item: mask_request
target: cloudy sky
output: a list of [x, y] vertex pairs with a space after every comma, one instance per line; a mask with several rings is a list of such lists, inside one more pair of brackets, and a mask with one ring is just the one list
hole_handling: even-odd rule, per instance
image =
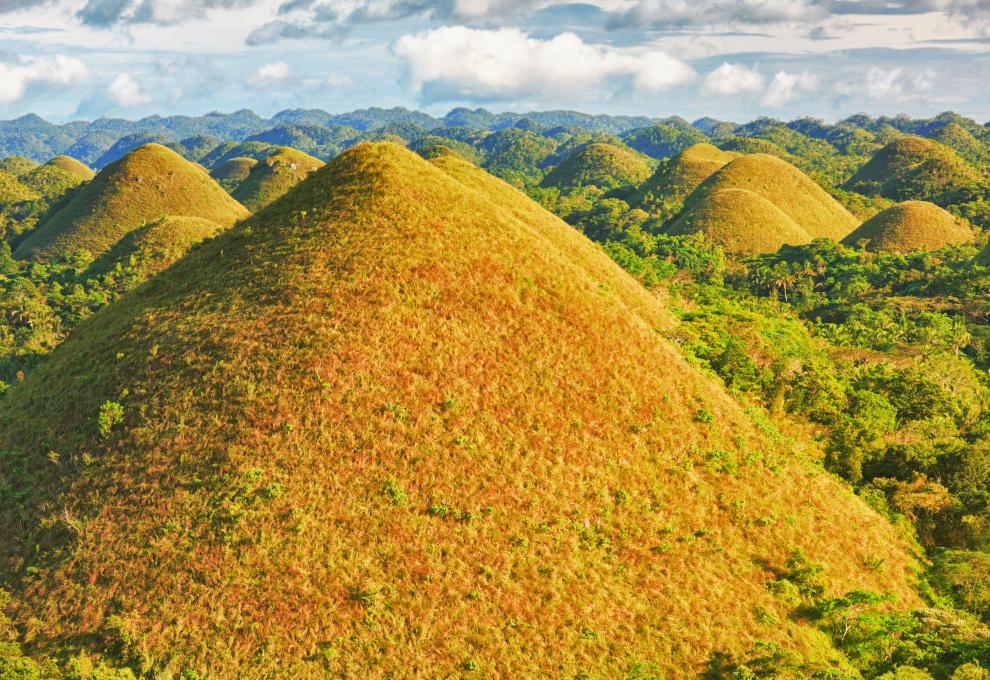
[[786, 118], [809, 114], [832, 121], [854, 113], [930, 115], [950, 108], [986, 122], [990, 115], [990, 0], [490, 0], [0, 0], [0, 119], [33, 112], [55, 121], [114, 116], [136, 118], [151, 114], [194, 114], [250, 108], [266, 116], [285, 108], [316, 107], [336, 112], [371, 106], [405, 106], [439, 114], [462, 104], [502, 110], [569, 108], [592, 112], [715, 117], [740, 121], [763, 115]]

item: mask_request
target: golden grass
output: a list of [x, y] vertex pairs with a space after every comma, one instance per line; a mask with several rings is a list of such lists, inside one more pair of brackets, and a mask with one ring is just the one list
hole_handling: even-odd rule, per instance
[[128, 268], [130, 277], [145, 280], [162, 271], [179, 259], [194, 245], [219, 233], [224, 228], [203, 218], [170, 216], [152, 222], [129, 233], [103, 255], [92, 263], [85, 277], [105, 275], [119, 266]]
[[723, 151], [709, 144], [699, 143], [686, 149], [661, 166], [656, 173], [643, 184], [630, 200], [631, 206], [650, 210], [663, 203], [681, 202], [703, 182], [735, 158], [737, 154]]
[[96, 173], [84, 163], [74, 158], [65, 155], [61, 155], [53, 158], [46, 163], [46, 165], [58, 168], [73, 174], [83, 181], [88, 181], [93, 179]]
[[628, 186], [640, 186], [651, 174], [650, 166], [636, 152], [606, 143], [594, 143], [586, 146], [564, 160], [545, 177], [541, 185], [545, 187], [553, 187], [565, 192], [594, 187], [603, 191]]
[[268, 205], [283, 195], [312, 172], [323, 166], [323, 162], [300, 151], [286, 147], [283, 147], [252, 167], [249, 174], [237, 187], [231, 195], [252, 211], [256, 211]]
[[936, 205], [923, 201], [906, 201], [885, 210], [867, 221], [843, 240], [845, 244], [854, 245], [867, 240], [866, 250], [904, 254], [919, 251], [932, 251], [951, 245], [963, 244], [972, 241], [976, 235], [969, 225]]
[[[759, 432], [720, 384], [696, 371], [659, 332], [674, 323], [664, 306], [583, 236], [506, 184], [450, 155], [428, 162], [393, 144], [363, 144], [339, 156], [262, 212], [207, 242], [145, 285], [88, 319], [0, 405], [0, 477], [25, 481], [18, 496], [0, 495], [0, 582], [14, 586], [13, 618], [25, 628], [27, 649], [39, 653], [83, 646], [102, 651], [122, 640], [140, 667], [167, 675], [189, 668], [212, 678], [311, 677], [454, 677], [472, 667], [484, 677], [617, 677], [637, 663], [653, 662], [672, 678], [696, 674], [713, 651], [738, 651], [763, 638], [821, 657], [829, 650], [767, 592], [768, 571], [796, 547], [824, 563], [833, 591], [863, 588], [895, 593], [903, 606], [914, 604], [910, 557], [895, 531], [840, 483]], [[107, 400], [121, 403], [124, 421], [100, 437], [96, 417]], [[779, 625], [757, 621], [758, 606], [781, 616]]]
[[133, 151], [102, 170], [93, 181], [81, 188], [68, 203], [43, 222], [14, 252], [16, 258], [53, 259], [83, 249], [98, 257], [107, 251], [129, 232], [148, 223], [166, 216], [199, 217], [226, 227], [247, 216], [249, 212], [233, 199], [207, 174], [172, 151], [158, 144], [149, 144]]

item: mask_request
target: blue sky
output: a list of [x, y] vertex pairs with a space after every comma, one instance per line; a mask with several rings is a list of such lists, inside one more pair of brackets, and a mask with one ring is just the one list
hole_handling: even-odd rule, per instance
[[704, 116], [741, 121], [765, 114], [786, 119], [806, 114], [832, 120], [855, 113], [929, 115], [951, 108], [985, 122], [990, 113], [990, 0], [589, 0], [581, 3], [543, 0], [0, 0], [0, 118], [34, 112], [55, 121], [112, 116], [132, 118], [153, 114], [194, 114], [250, 108], [266, 116], [285, 108], [316, 107], [336, 112], [371, 106], [405, 106], [439, 114], [460, 104], [513, 111], [567, 107], [597, 113]]

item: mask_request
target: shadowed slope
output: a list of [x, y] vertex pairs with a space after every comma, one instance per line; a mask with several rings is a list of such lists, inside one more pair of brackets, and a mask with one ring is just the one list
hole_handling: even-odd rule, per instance
[[709, 144], [704, 143], [693, 145], [660, 166], [656, 173], [643, 184], [630, 200], [630, 206], [650, 210], [662, 203], [681, 202], [703, 182], [735, 158], [736, 154], [725, 152]]
[[[723, 218], [731, 218], [731, 210], [727, 210], [726, 199], [732, 196], [739, 198], [744, 194], [733, 194], [716, 199], [722, 204], [712, 209], [706, 206], [721, 191], [728, 189], [743, 189], [758, 195], [769, 202], [804, 231], [810, 239], [821, 238], [842, 239], [858, 225], [858, 221], [809, 177], [793, 166], [775, 157], [763, 154], [755, 154], [737, 158], [718, 171], [696, 189], [685, 202], [685, 210], [670, 229], [682, 232], [687, 230], [686, 224], [694, 219], [692, 215], [699, 212], [719, 215]], [[738, 238], [741, 243], [753, 237], [762, 238], [765, 232], [764, 225], [735, 221], [735, 225], [745, 232]], [[780, 220], [773, 220], [776, 226], [765, 225], [775, 231]], [[757, 212], [766, 215], [767, 211], [761, 208]], [[753, 248], [747, 247], [742, 252], [752, 252]], [[753, 202], [747, 199], [746, 203], [752, 208]]]
[[79, 190], [68, 203], [52, 215], [16, 249], [16, 258], [53, 259], [81, 249], [97, 256], [103, 254], [129, 232], [151, 221], [167, 216], [199, 217], [226, 227], [248, 215], [247, 210], [235, 201], [202, 170], [163, 146], [152, 144], [138, 148], [102, 170], [94, 180]]
[[866, 250], [905, 254], [910, 252], [935, 250], [951, 245], [963, 244], [973, 240], [974, 236], [972, 229], [954, 216], [936, 205], [922, 201], [906, 201], [883, 211], [867, 221], [842, 241], [852, 246], [862, 241], [867, 241]]
[[84, 181], [88, 181], [94, 178], [96, 173], [86, 165], [80, 161], [69, 156], [62, 155], [53, 158], [46, 163], [46, 165], [58, 168], [75, 175], [80, 179]]
[[252, 167], [249, 174], [237, 187], [232, 195], [251, 210], [256, 211], [268, 205], [283, 195], [312, 172], [323, 166], [323, 162], [298, 150], [283, 147]]
[[[451, 677], [470, 666], [491, 677], [622, 677], [634, 664], [653, 663], [671, 676], [698, 672], [713, 650], [740, 650], [763, 638], [821, 656], [821, 639], [787, 617], [765, 584], [790, 547], [803, 549], [825, 563], [832, 587], [892, 591], [911, 603], [907, 558], [891, 527], [820, 469], [795, 461], [760, 435], [722, 387], [692, 368], [658, 332], [672, 323], [661, 304], [584, 237], [510, 187], [451, 155], [428, 162], [395, 145], [362, 145], [340, 156], [259, 214], [203, 245], [137, 290], [87, 321], [0, 404], [0, 474], [19, 490], [1, 495], [0, 581], [14, 592], [13, 616], [31, 627], [32, 650], [78, 645], [128, 650], [135, 666], [174, 674], [185, 668], [210, 677]], [[781, 614], [782, 624], [766, 625], [753, 618], [757, 606]], [[122, 418], [97, 418], [107, 402], [119, 402]]]
[[245, 157], [237, 157], [226, 160], [219, 165], [209, 174], [223, 186], [229, 190], [235, 188], [250, 175], [251, 171], [258, 163], [256, 159]]
[[541, 186], [556, 188], [566, 192], [591, 186], [606, 191], [620, 187], [637, 186], [650, 176], [650, 168], [643, 159], [633, 152], [611, 144], [593, 143], [568, 157], [543, 179]]

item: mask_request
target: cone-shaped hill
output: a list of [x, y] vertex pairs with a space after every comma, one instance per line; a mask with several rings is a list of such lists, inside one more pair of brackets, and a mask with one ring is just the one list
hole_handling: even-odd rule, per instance
[[[339, 156], [266, 209], [215, 238], [84, 323], [0, 403], [0, 476], [18, 490], [0, 496], [0, 583], [13, 594], [10, 616], [31, 628], [29, 651], [71, 648], [124, 652], [142, 672], [174, 677], [186, 669], [208, 678], [305, 677], [453, 677], [469, 666], [490, 677], [625, 676], [634, 664], [653, 664], [674, 677], [699, 672], [714, 651], [738, 652], [763, 639], [821, 656], [821, 638], [789, 617], [766, 586], [791, 549], [802, 549], [821, 563], [834, 593], [860, 588], [897, 594], [904, 606], [915, 604], [908, 574], [911, 563], [893, 528], [835, 480], [766, 440], [721, 385], [697, 371], [657, 332], [673, 323], [660, 303], [583, 236], [499, 180], [450, 155], [430, 162], [395, 144], [363, 144]], [[762, 608], [781, 620], [767, 625], [752, 614]]]
[[952, 149], [928, 139], [912, 136], [905, 136], [893, 140], [877, 152], [843, 187], [849, 190], [869, 195], [879, 195], [896, 200], [924, 200], [945, 205], [952, 200], [953, 194], [959, 190], [972, 186], [980, 181], [980, 173], [968, 164]]
[[254, 167], [258, 164], [257, 160], [247, 157], [235, 157], [222, 162], [210, 173], [213, 178], [226, 188], [235, 188], [244, 180], [248, 177]]
[[157, 144], [150, 144], [137, 149], [106, 167], [89, 183], [83, 187], [60, 209], [43, 222], [14, 252], [16, 258], [51, 259], [84, 249], [95, 256], [102, 255], [132, 230], [165, 216], [198, 217], [225, 227], [249, 215], [248, 211], [233, 199], [207, 174], [172, 151]]
[[46, 163], [46, 165], [58, 168], [75, 175], [80, 179], [84, 181], [92, 180], [95, 176], [95, 172], [85, 164], [78, 160], [69, 156], [62, 155], [53, 158]]
[[542, 186], [556, 188], [564, 192], [569, 192], [586, 187], [595, 187], [603, 191], [607, 191], [621, 187], [638, 186], [650, 176], [651, 172], [650, 166], [633, 151], [605, 143], [592, 143], [566, 158], [543, 179]]
[[[858, 221], [816, 183], [795, 167], [773, 156], [761, 154], [740, 157], [730, 162], [699, 186], [686, 200], [684, 211], [667, 229], [672, 233], [705, 232], [733, 251], [742, 254], [751, 254], [776, 251], [783, 244], [799, 245], [818, 238], [843, 239], [858, 225]], [[773, 206], [773, 211], [763, 202], [754, 200], [754, 195]]]
[[311, 173], [323, 166], [323, 162], [303, 152], [287, 147], [283, 147], [252, 167], [249, 174], [238, 186], [232, 195], [239, 201], [253, 211], [263, 208], [282, 196]]
[[630, 201], [630, 205], [649, 211], [664, 203], [671, 204], [681, 202], [703, 182], [735, 158], [736, 154], [725, 152], [707, 143], [693, 145], [660, 165], [656, 173], [641, 185]]
[[965, 223], [943, 209], [931, 203], [922, 201], [906, 201], [882, 211], [864, 223], [842, 241], [852, 246], [866, 240], [866, 250], [904, 254], [912, 252], [936, 250], [951, 245], [963, 244], [973, 240], [974, 236], [973, 230]]

